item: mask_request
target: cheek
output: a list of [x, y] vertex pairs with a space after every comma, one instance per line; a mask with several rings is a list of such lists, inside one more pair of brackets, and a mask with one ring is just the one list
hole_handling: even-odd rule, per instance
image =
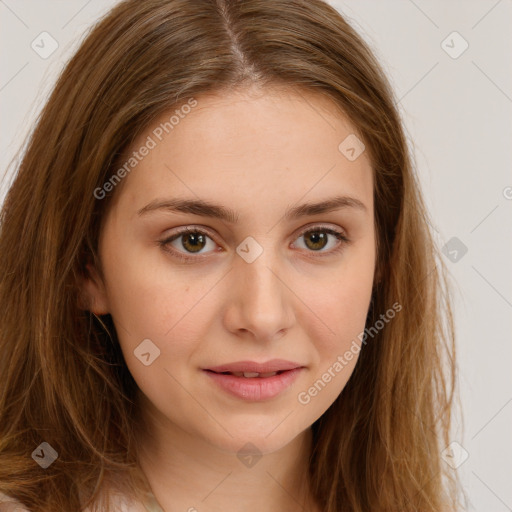
[[163, 269], [153, 266], [141, 271], [144, 266], [139, 259], [137, 265], [131, 265], [127, 256], [125, 265], [112, 270], [109, 294], [110, 308], [121, 348], [127, 367], [143, 394], [161, 411], [165, 411], [166, 416], [172, 417], [173, 410], [170, 404], [182, 404], [179, 406], [196, 415], [200, 413], [190, 403], [190, 397], [185, 390], [191, 389], [190, 376], [187, 372], [188, 365], [199, 345], [199, 340], [205, 337], [203, 333], [208, 302], [199, 300], [207, 293], [207, 283], [203, 280], [200, 285], [190, 286], [181, 272], [174, 272], [171, 278], [161, 273]]
[[[108, 299], [122, 351], [129, 369], [141, 388], [145, 385], [151, 385], [145, 363], [151, 361], [152, 376], [156, 368], [166, 369], [177, 377], [183, 373], [188, 361], [192, 358], [201, 340], [207, 335], [208, 323], [207, 319], [214, 316], [211, 312], [213, 305], [209, 295], [217, 280], [214, 276], [199, 278], [186, 269], [170, 271], [170, 266], [161, 264], [166, 261], [161, 258], [157, 261], [151, 258], [127, 250], [124, 254], [122, 263], [111, 258], [105, 262], [105, 274], [108, 278], [107, 287]], [[169, 377], [166, 373], [163, 378], [169, 388]], [[148, 352], [150, 356], [140, 357]]]
[[308, 312], [302, 323], [308, 331], [308, 337], [314, 345], [315, 361], [305, 386], [299, 391], [298, 402], [311, 417], [319, 417], [334, 401], [345, 386], [353, 372], [361, 350], [361, 337], [364, 329], [372, 292], [374, 259], [368, 246], [368, 250], [351, 254], [344, 263], [327, 275], [315, 276], [308, 279], [305, 287], [300, 293], [307, 298]]
[[[312, 318], [305, 322], [309, 327], [309, 338], [315, 346], [317, 362], [313, 371], [315, 378], [319, 378], [325, 372], [331, 369], [337, 373], [333, 367], [340, 358], [347, 354], [343, 363], [343, 375], [347, 377], [333, 379], [337, 383], [333, 385], [340, 391], [355, 366], [359, 354], [360, 336], [364, 329], [371, 294], [371, 290], [357, 286], [351, 286], [345, 282], [345, 286], [333, 285], [328, 294], [323, 293], [317, 296], [311, 294], [308, 304], [317, 317], [314, 322]], [[330, 300], [324, 299], [327, 294]]]
[[[164, 408], [172, 396], [172, 402], [187, 404], [188, 397], [181, 388], [193, 389], [193, 373], [187, 371], [201, 349], [200, 340], [208, 339], [210, 328], [215, 328], [219, 321], [216, 313], [230, 289], [219, 286], [219, 276], [212, 272], [197, 273], [199, 268], [172, 269], [161, 257], [149, 256], [148, 251], [139, 253], [132, 247], [124, 247], [104, 259], [109, 303], [123, 353], [129, 370], [144, 394]], [[343, 363], [343, 368], [332, 377], [332, 369], [336, 370], [338, 358], [347, 352], [364, 328], [372, 288], [374, 259], [368, 246], [362, 251], [352, 251], [342, 262], [327, 269], [319, 265], [316, 269], [309, 263], [291, 276], [289, 283], [299, 300], [295, 303], [296, 329], [303, 331], [308, 342], [308, 351], [312, 365], [309, 377], [297, 391], [305, 392], [319, 380], [325, 384], [317, 398], [309, 397], [315, 402], [307, 410], [313, 421], [333, 402], [348, 380], [357, 361], [358, 354]], [[149, 353], [150, 365], [146, 366], [140, 357], [142, 351], [136, 351], [144, 340], [151, 340], [154, 346], [147, 342], [143, 353]]]
[[351, 376], [356, 365], [361, 349], [360, 336], [364, 329], [371, 293], [371, 286], [360, 286], [356, 283], [346, 280], [343, 286], [339, 283], [333, 283], [328, 293], [322, 293], [317, 296], [311, 295], [308, 303], [322, 321], [310, 319], [306, 321], [311, 329], [308, 334], [314, 345], [314, 363], [304, 384], [298, 391], [296, 399], [305, 416], [310, 419], [311, 424], [317, 419], [329, 408], [343, 390]]
[[189, 287], [185, 272], [170, 272], [169, 267], [162, 264], [164, 260], [157, 250], [137, 249], [134, 244], [126, 244], [122, 246], [117, 246], [110, 251], [105, 250], [105, 273], [107, 280], [108, 303], [113, 317], [124, 332], [140, 338], [141, 336], [161, 340], [197, 301], [196, 294], [188, 292]]
[[307, 288], [302, 291], [302, 296], [307, 297], [306, 301], [311, 313], [311, 319], [303, 325], [314, 327], [316, 332], [310, 332], [310, 340], [318, 340], [317, 348], [324, 355], [336, 355], [341, 351], [345, 351], [351, 343], [364, 329], [372, 292], [373, 278], [373, 258], [367, 257], [365, 262], [362, 258], [355, 264], [342, 266], [319, 279], [308, 279]]

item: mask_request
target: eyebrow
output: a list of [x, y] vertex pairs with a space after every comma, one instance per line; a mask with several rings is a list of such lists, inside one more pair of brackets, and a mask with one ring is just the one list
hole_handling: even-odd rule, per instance
[[[224, 206], [215, 204], [199, 199], [175, 199], [155, 200], [137, 211], [139, 216], [158, 210], [186, 213], [202, 216], [216, 218], [234, 224], [238, 222], [239, 215], [232, 210]], [[336, 196], [320, 202], [312, 203], [305, 203], [298, 206], [288, 208], [283, 217], [287, 220], [294, 220], [305, 216], [309, 216], [321, 214], [341, 209], [352, 208], [364, 212], [368, 211], [366, 206], [359, 200], [355, 198], [346, 196]]]

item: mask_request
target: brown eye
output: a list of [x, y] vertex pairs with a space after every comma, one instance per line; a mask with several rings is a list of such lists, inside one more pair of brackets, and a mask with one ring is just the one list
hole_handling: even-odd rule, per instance
[[182, 235], [182, 240], [181, 244], [183, 248], [190, 252], [198, 252], [204, 248], [206, 244], [206, 238], [204, 234], [195, 232], [197, 233], [187, 233]]
[[328, 234], [318, 231], [311, 231], [304, 235], [305, 242], [307, 247], [313, 250], [321, 250], [327, 245], [328, 241]]
[[208, 233], [197, 228], [186, 228], [159, 242], [159, 245], [167, 251], [180, 258], [185, 259], [189, 257], [186, 255], [197, 255], [198, 258], [208, 252], [215, 252], [216, 244]]
[[349, 243], [349, 239], [341, 232], [334, 229], [319, 226], [315, 228], [307, 230], [301, 233], [297, 240], [301, 241], [303, 243], [299, 243], [299, 247], [305, 249], [309, 252], [315, 252], [322, 256], [332, 254], [343, 249], [345, 244]]

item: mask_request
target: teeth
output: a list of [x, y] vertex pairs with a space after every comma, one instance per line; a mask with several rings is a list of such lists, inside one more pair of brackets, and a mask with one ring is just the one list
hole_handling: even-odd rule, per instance
[[253, 378], [266, 378], [275, 376], [278, 372], [257, 373], [259, 372], [229, 372], [233, 375], [238, 377]]
[[276, 372], [261, 373], [255, 372], [232, 372], [232, 374], [238, 377], [253, 378], [265, 378], [274, 376], [278, 373]]

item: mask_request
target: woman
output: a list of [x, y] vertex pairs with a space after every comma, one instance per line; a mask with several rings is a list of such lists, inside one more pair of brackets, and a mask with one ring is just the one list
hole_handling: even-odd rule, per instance
[[456, 508], [456, 479], [439, 454], [448, 445], [455, 370], [454, 337], [449, 303], [442, 292], [443, 272], [428, 229], [427, 217], [390, 87], [371, 51], [337, 12], [322, 1], [127, 0], [119, 4], [93, 29], [63, 72], [39, 120], [2, 211], [0, 300], [4, 311], [0, 331], [3, 358], [0, 364], [0, 489], [5, 499], [31, 510], [174, 510], [442, 511]]

